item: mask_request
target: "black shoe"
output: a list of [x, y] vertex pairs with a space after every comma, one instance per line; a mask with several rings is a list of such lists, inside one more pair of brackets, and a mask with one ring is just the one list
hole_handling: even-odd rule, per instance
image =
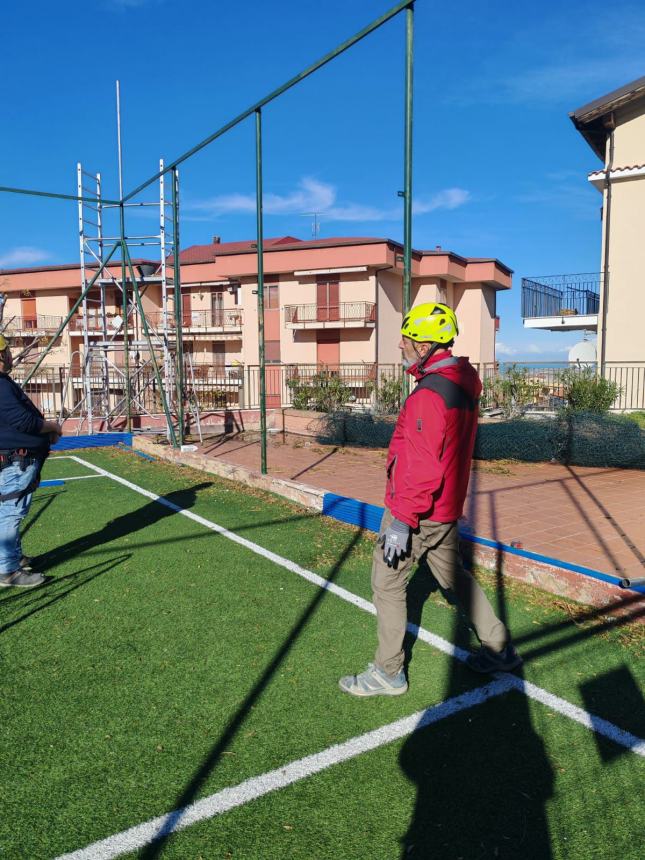
[[19, 565], [20, 569], [30, 571], [32, 570], [33, 561], [34, 561], [33, 557], [23, 555], [20, 560]]
[[45, 577], [40, 573], [20, 568], [12, 573], [0, 575], [0, 587], [17, 587], [30, 588], [38, 586], [45, 582]]
[[497, 652], [483, 645], [478, 652], [470, 654], [466, 660], [466, 665], [473, 670], [480, 673], [492, 673], [500, 671], [510, 672], [522, 665], [523, 660], [510, 642], [501, 652]]

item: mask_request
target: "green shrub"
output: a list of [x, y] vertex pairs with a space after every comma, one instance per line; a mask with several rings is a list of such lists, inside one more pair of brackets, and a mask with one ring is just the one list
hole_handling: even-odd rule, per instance
[[564, 389], [563, 393], [569, 409], [575, 411], [583, 412], [606, 413], [620, 394], [622, 390], [617, 383], [600, 376], [591, 368], [567, 368], [559, 373], [557, 377]]
[[401, 407], [402, 393], [402, 377], [399, 375], [382, 376], [379, 383], [374, 390], [374, 413], [382, 415], [397, 415]]
[[352, 389], [344, 383], [340, 377], [334, 372], [322, 369], [309, 378], [302, 379], [295, 377], [287, 381], [287, 385], [290, 389], [292, 394], [292, 406], [298, 409], [329, 413], [340, 409], [353, 399]]
[[549, 388], [545, 388], [544, 383], [530, 376], [529, 368], [521, 368], [514, 364], [494, 376], [489, 376], [484, 379], [481, 403], [482, 408], [500, 408], [506, 418], [515, 418], [521, 416], [528, 406], [536, 402], [540, 395], [547, 392]]

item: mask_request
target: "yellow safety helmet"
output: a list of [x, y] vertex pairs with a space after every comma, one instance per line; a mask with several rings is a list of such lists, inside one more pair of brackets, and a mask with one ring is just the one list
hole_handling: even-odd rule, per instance
[[4, 335], [0, 333], [0, 352], [4, 352], [9, 346], [9, 344]]
[[402, 335], [416, 342], [431, 342], [446, 344], [452, 341], [459, 333], [457, 319], [453, 310], [446, 305], [441, 303], [427, 302], [412, 308], [404, 318], [401, 329]]

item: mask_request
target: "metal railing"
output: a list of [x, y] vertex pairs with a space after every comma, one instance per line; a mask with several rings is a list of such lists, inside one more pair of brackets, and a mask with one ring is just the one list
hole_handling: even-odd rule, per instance
[[[233, 331], [242, 331], [243, 323], [243, 311], [241, 308], [217, 309], [194, 310], [183, 313], [183, 331], [219, 329], [226, 332]], [[164, 318], [163, 312], [149, 313], [146, 317], [154, 327], [160, 330], [163, 326]], [[167, 318], [168, 328], [174, 329], [176, 325], [174, 315], [169, 313]]]
[[527, 319], [546, 317], [560, 317], [580, 315], [598, 315], [602, 275], [598, 273], [582, 273], [584, 274], [545, 276], [522, 279], [522, 318]]
[[[315, 408], [316, 403], [339, 403], [344, 408], [370, 411], [383, 414], [396, 414], [400, 408], [403, 371], [401, 365], [363, 363], [334, 365], [296, 364], [266, 365], [267, 408]], [[480, 404], [482, 409], [514, 410], [516, 414], [531, 412], [552, 412], [566, 405], [566, 387], [561, 374], [565, 370], [582, 373], [597, 372], [597, 366], [566, 363], [507, 363], [482, 364], [476, 367], [484, 385]], [[198, 365], [186, 369], [186, 385], [194, 394], [202, 412], [225, 409], [258, 409], [260, 405], [260, 368], [256, 365]], [[79, 403], [85, 392], [83, 370], [59, 366], [42, 366], [26, 386], [25, 391], [48, 418], [61, 414], [64, 396], [66, 411]], [[612, 411], [645, 410], [645, 362], [620, 363], [608, 362], [604, 376], [618, 386], [619, 393], [611, 407]], [[132, 373], [133, 398], [132, 415], [161, 414], [162, 406], [157, 382], [150, 367], [143, 372]], [[124, 397], [125, 381], [122, 368], [111, 366], [106, 376], [101, 370], [92, 369], [89, 382], [98, 402], [102, 399], [111, 409]], [[12, 375], [21, 384], [30, 368], [20, 365]]]
[[286, 325], [291, 325], [315, 327], [321, 324], [338, 323], [340, 327], [344, 324], [353, 322], [369, 324], [375, 322], [375, 303], [369, 302], [345, 302], [333, 305], [306, 304], [294, 305], [285, 305], [284, 310], [284, 320]]
[[64, 319], [60, 316], [38, 314], [30, 317], [19, 317], [9, 318], [5, 324], [3, 330], [10, 334], [16, 335], [21, 333], [30, 334], [35, 334], [39, 332], [46, 333], [55, 333]]
[[[77, 333], [86, 330], [91, 333], [100, 333], [103, 329], [102, 316], [91, 314], [85, 317], [79, 314], [73, 317], [69, 323], [69, 329]], [[121, 327], [122, 319], [120, 314], [114, 312], [106, 314], [106, 321], [108, 333], [112, 333]], [[112, 321], [118, 320], [116, 324]]]

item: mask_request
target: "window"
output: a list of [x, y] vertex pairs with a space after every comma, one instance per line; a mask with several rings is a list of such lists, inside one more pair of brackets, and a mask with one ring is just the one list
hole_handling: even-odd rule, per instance
[[271, 284], [269, 285], [265, 285], [264, 290], [264, 306], [265, 310], [274, 310], [279, 309], [279, 284]]

